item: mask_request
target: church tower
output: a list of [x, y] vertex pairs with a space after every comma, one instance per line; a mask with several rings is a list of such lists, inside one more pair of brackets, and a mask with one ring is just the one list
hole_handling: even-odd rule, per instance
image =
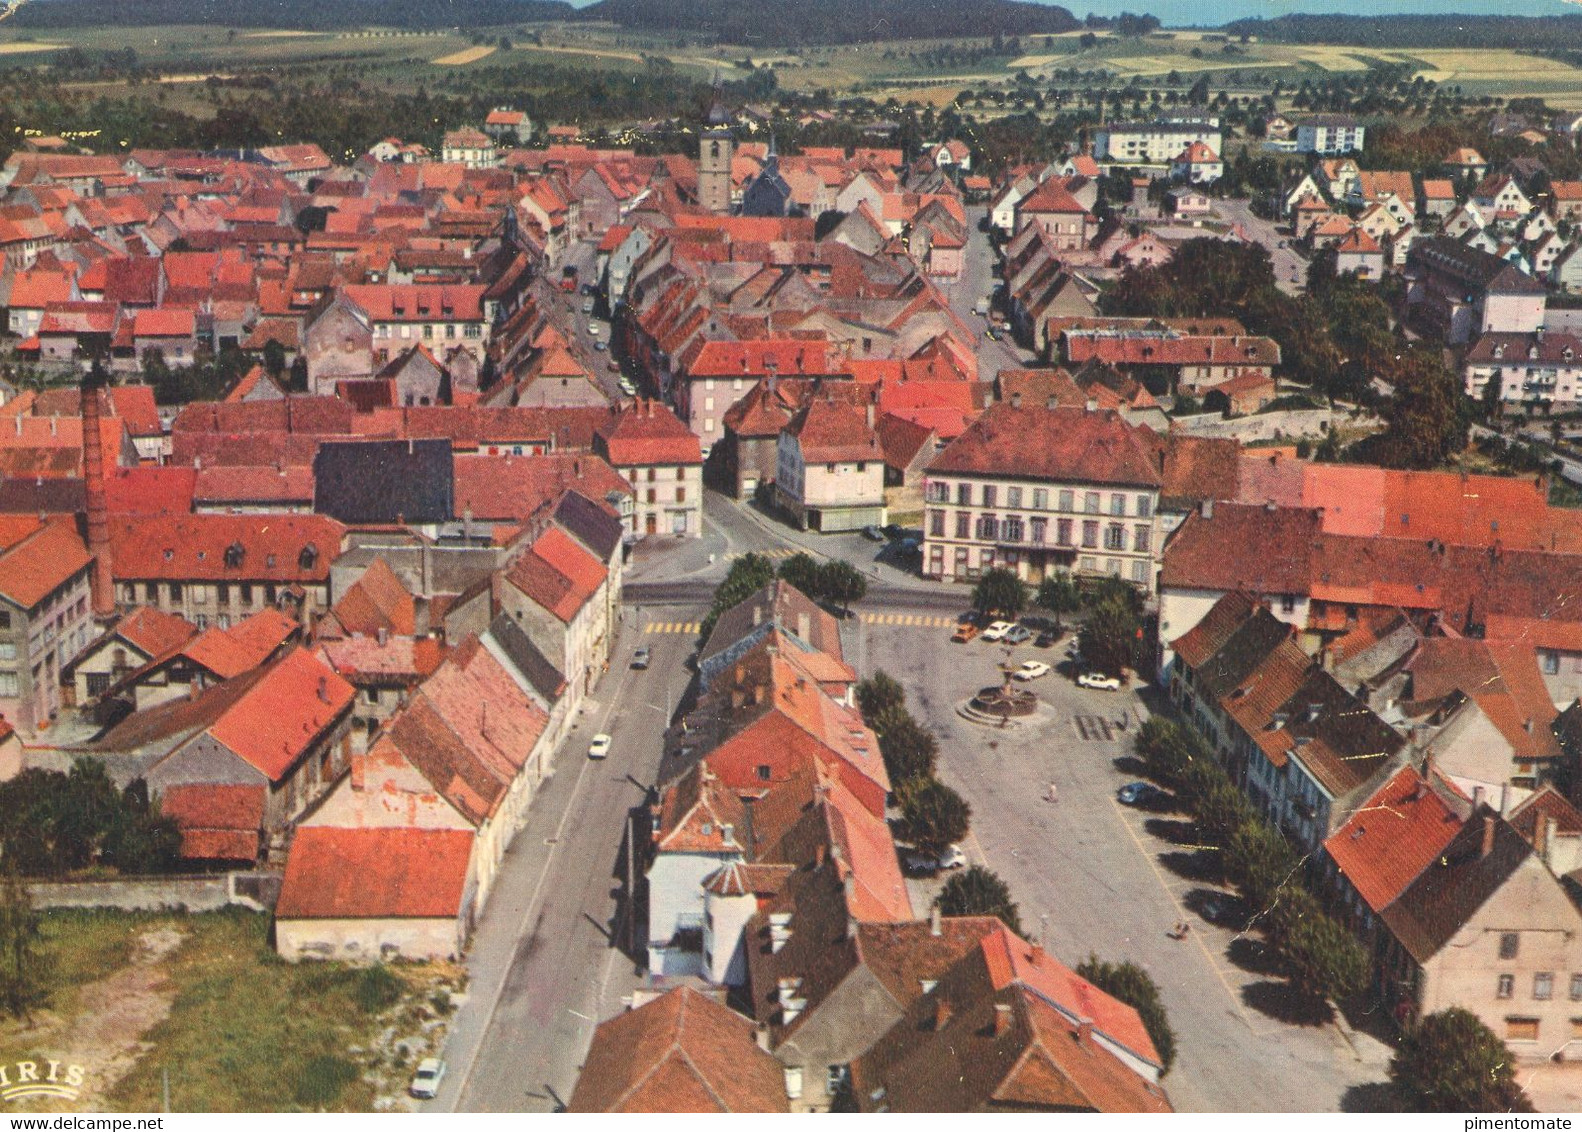
[[730, 130], [730, 117], [720, 99], [717, 90], [709, 111], [705, 128], [701, 137], [698, 168], [699, 204], [715, 215], [726, 215], [730, 213], [733, 140]]

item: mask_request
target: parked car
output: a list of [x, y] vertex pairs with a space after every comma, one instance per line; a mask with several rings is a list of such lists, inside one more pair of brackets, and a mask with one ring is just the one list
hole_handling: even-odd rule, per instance
[[884, 526], [882, 530], [886, 538], [893, 540], [902, 538], [905, 534], [905, 528], [895, 523], [891, 523]]
[[410, 1096], [421, 1099], [431, 1099], [436, 1096], [447, 1069], [446, 1062], [441, 1059], [432, 1057], [421, 1060], [409, 1088]]
[[598, 352], [602, 352], [606, 350], [607, 346], [606, 342], [601, 339], [596, 339], [593, 344], [593, 349]]
[[588, 751], [588, 758], [593, 759], [603, 759], [607, 757], [611, 749], [612, 739], [610, 735], [603, 733], [595, 734]]
[[650, 646], [644, 645], [638, 648], [634, 654], [632, 665], [634, 669], [646, 670], [649, 667], [651, 655]]
[[1101, 690], [1118, 690], [1122, 687], [1119, 678], [1098, 672], [1087, 672], [1080, 675], [1077, 679], [1077, 683], [1084, 687]]
[[637, 393], [637, 389], [634, 383], [629, 379], [624, 377], [619, 380], [619, 387], [625, 395], [635, 397]]
[[909, 873], [930, 875], [936, 872], [965, 867], [968, 862], [966, 855], [959, 845], [951, 845], [936, 855], [920, 850], [908, 850], [903, 857], [903, 864]]
[[612, 358], [607, 361], [607, 370], [612, 373], [620, 373], [621, 368], [619, 363], [616, 359]]
[[1039, 661], [1025, 661], [1013, 675], [1016, 680], [1029, 681], [1045, 676], [1052, 668], [1049, 664]]
[[583, 300], [581, 309], [583, 314], [591, 314], [594, 309], [594, 299], [590, 296]]
[[886, 541], [884, 532], [878, 525], [868, 525], [863, 528], [862, 533], [868, 539], [875, 542], [882, 542]]
[[959, 623], [951, 638], [954, 643], [967, 643], [979, 635], [980, 631], [977, 625], [971, 621], [964, 621]]
[[999, 621], [994, 621], [982, 632], [983, 639], [987, 641], [1000, 641], [1004, 639], [1014, 626], [1011, 622]]
[[1163, 796], [1163, 792], [1151, 784], [1143, 781], [1135, 781], [1122, 786], [1117, 792], [1117, 799], [1125, 805], [1141, 806], [1149, 804]]
[[1058, 635], [1052, 630], [1046, 630], [1039, 633], [1033, 642], [1034, 647], [1043, 649], [1052, 647], [1058, 641]]
[[1015, 645], [1019, 645], [1034, 639], [1034, 634], [1032, 630], [1023, 625], [1016, 624], [1005, 635], [1006, 642]]

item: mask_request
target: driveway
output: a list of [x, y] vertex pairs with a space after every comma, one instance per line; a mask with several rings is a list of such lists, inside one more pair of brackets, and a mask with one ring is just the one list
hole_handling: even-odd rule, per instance
[[[1135, 693], [1082, 690], [1058, 671], [1029, 684], [1053, 715], [1038, 725], [1006, 730], [981, 728], [958, 717], [955, 705], [978, 688], [1000, 682], [997, 661], [1060, 658], [1064, 647], [1007, 649], [981, 642], [949, 644], [949, 631], [920, 614], [918, 622], [858, 622], [858, 647], [866, 675], [881, 667], [907, 687], [909, 708], [938, 735], [941, 747], [940, 774], [968, 800], [975, 816], [967, 853], [1005, 878], [1019, 904], [1022, 926], [1073, 967], [1091, 954], [1137, 962], [1157, 981], [1178, 1039], [1179, 1060], [1164, 1084], [1182, 1111], [1340, 1111], [1348, 1090], [1383, 1080], [1388, 1055], [1383, 1046], [1326, 1024], [1287, 1023], [1283, 982], [1263, 966], [1254, 941], [1208, 923], [1195, 911], [1213, 887], [1180, 874], [1191, 829], [1177, 814], [1147, 814], [1123, 807], [1114, 799], [1118, 786], [1139, 776], [1127, 763], [1133, 736], [1147, 709]], [[1193, 926], [1186, 940], [1170, 940], [1165, 932], [1183, 918]], [[1058, 785], [1058, 802], [1044, 800], [1050, 781]]]

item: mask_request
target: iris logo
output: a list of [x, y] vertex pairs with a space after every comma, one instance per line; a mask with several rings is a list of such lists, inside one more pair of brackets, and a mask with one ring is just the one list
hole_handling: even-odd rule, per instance
[[10, 1102], [37, 1097], [51, 1097], [69, 1100], [78, 1100], [87, 1070], [82, 1066], [49, 1059], [37, 1061], [20, 1061], [10, 1064], [0, 1064], [0, 1099]]

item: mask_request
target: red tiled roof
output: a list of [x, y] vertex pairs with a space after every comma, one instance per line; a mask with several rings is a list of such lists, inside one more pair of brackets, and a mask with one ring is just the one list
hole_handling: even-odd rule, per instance
[[305, 751], [348, 709], [355, 695], [353, 687], [306, 650], [298, 647], [283, 657], [209, 728], [209, 734], [275, 783], [280, 781]]
[[123, 618], [115, 627], [114, 633], [150, 658], [158, 657], [190, 640], [197, 632], [196, 628], [182, 617], [145, 606], [135, 610]]
[[365, 312], [375, 322], [405, 321], [410, 322], [477, 322], [483, 319], [482, 301], [486, 286], [481, 284], [357, 284], [343, 287], [341, 293]]
[[197, 860], [256, 860], [259, 856], [267, 795], [266, 789], [261, 785], [177, 784], [166, 788], [158, 798], [162, 815], [174, 820], [182, 834], [181, 857]]
[[185, 515], [192, 512], [197, 475], [197, 469], [176, 465], [117, 468], [105, 479], [108, 512], [113, 516], [162, 515]]
[[193, 498], [195, 502], [215, 504], [266, 504], [311, 503], [314, 497], [314, 477], [312, 468], [298, 465], [280, 466], [209, 465], [197, 470]]
[[306, 826], [296, 830], [275, 912], [277, 919], [457, 919], [461, 913], [474, 837], [472, 830], [390, 828], [386, 829], [346, 829]]
[[76, 528], [75, 522], [67, 517], [52, 520], [0, 553], [0, 594], [24, 610], [31, 609], [89, 565], [93, 560]]
[[1442, 853], [1461, 827], [1461, 819], [1413, 767], [1403, 767], [1375, 793], [1325, 842], [1325, 849], [1342, 874], [1346, 876], [1368, 907], [1378, 913], [1395, 900], [1409, 884]]
[[843, 401], [815, 396], [791, 419], [787, 432], [798, 440], [803, 459], [807, 463], [878, 460], [883, 458], [876, 433], [868, 424], [863, 412]]
[[929, 466], [930, 474], [1012, 475], [1068, 482], [1156, 487], [1162, 482], [1152, 447], [1156, 439], [1151, 430], [1129, 424], [1115, 412], [1013, 405], [1003, 401], [990, 407], [959, 437], [950, 443]]
[[565, 623], [570, 623], [603, 583], [607, 575], [605, 567], [560, 530], [552, 527], [544, 532], [507, 570], [506, 578], [531, 599]]
[[195, 311], [185, 308], [159, 308], [136, 312], [134, 334], [136, 338], [164, 337], [190, 338], [195, 334], [196, 324]]
[[700, 1112], [787, 1112], [788, 1106], [780, 1061], [757, 1045], [752, 1022], [690, 987], [680, 987], [638, 1008], [605, 1021], [597, 1029], [567, 1110], [573, 1112], [683, 1113]]
[[675, 414], [669, 407], [650, 400], [642, 400], [624, 409], [611, 408], [611, 419], [597, 430], [598, 443], [602, 442], [603, 454], [616, 467], [652, 465], [702, 465], [702, 457], [699, 438]]
[[[339, 554], [345, 529], [335, 520], [315, 515], [282, 515], [254, 516], [205, 514], [176, 516], [113, 517], [110, 530], [115, 578], [129, 580], [161, 579], [203, 581], [234, 580], [319, 583], [328, 578], [331, 561]], [[240, 565], [227, 566], [227, 550], [235, 545], [241, 548]]]
[[395, 635], [412, 636], [416, 630], [416, 600], [383, 558], [379, 557], [374, 560], [363, 573], [334, 604], [330, 614], [347, 634], [374, 636], [382, 628]]
[[1052, 178], [1045, 181], [1032, 192], [1021, 200], [1016, 207], [1017, 214], [1034, 213], [1067, 213], [1086, 214], [1087, 210], [1070, 192], [1058, 178]]

